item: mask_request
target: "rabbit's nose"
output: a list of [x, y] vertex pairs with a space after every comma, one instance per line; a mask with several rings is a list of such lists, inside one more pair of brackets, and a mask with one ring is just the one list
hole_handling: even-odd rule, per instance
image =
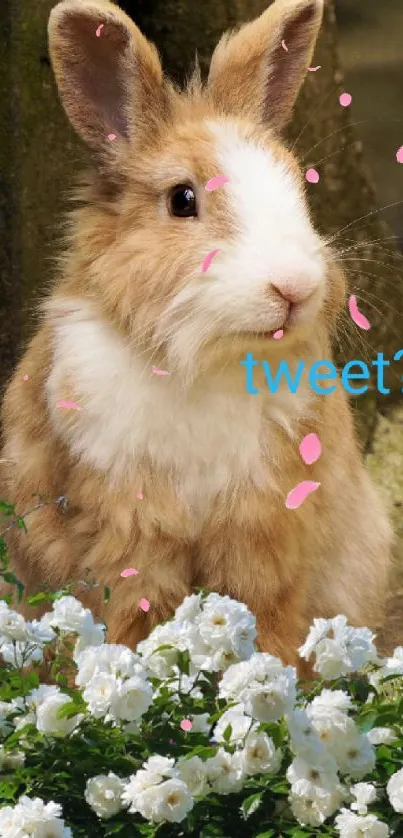
[[280, 300], [289, 304], [290, 306], [304, 302], [310, 298], [315, 292], [315, 290], [310, 283], [304, 282], [301, 280], [294, 280], [284, 279], [271, 282], [268, 287], [269, 296], [277, 296]]

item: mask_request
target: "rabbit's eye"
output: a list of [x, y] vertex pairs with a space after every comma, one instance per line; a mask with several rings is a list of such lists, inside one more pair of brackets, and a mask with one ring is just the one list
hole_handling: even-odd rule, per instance
[[178, 184], [170, 191], [168, 204], [171, 215], [177, 217], [196, 217], [197, 213], [196, 198], [194, 190], [190, 185], [184, 184]]

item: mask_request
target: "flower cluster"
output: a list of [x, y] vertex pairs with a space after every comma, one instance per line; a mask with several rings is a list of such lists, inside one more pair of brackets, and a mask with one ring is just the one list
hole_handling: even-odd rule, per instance
[[[0, 649], [4, 665], [0, 688], [0, 788], [5, 790], [4, 803], [0, 797], [0, 838], [55, 836], [93, 837], [115, 833], [153, 836], [157, 828], [164, 837], [187, 834], [210, 836], [330, 835], [345, 838], [381, 838], [403, 834], [403, 728], [399, 711], [402, 701], [403, 652], [399, 647], [391, 658], [379, 658], [369, 629], [348, 627], [345, 617], [315, 621], [299, 654], [311, 662], [321, 677], [313, 679], [308, 691], [299, 684], [296, 669], [257, 649], [255, 620], [245, 605], [223, 596], [197, 593], [186, 598], [171, 621], [159, 626], [133, 651], [124, 646], [106, 643], [105, 627], [94, 622], [91, 612], [70, 594], [55, 597], [52, 609], [38, 621], [28, 622], [5, 602], [0, 602]], [[41, 683], [34, 667], [47, 661], [52, 650], [53, 683]], [[70, 680], [57, 665], [59, 651], [70, 647]]]

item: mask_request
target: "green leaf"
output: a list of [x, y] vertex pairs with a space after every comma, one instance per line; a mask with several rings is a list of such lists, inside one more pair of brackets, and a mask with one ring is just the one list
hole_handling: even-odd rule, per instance
[[223, 736], [225, 742], [229, 743], [232, 735], [232, 725], [230, 724], [228, 724], [224, 731]]
[[246, 819], [256, 812], [260, 806], [262, 802], [263, 792], [258, 792], [246, 798], [243, 802], [241, 806], [241, 810], [245, 818]]

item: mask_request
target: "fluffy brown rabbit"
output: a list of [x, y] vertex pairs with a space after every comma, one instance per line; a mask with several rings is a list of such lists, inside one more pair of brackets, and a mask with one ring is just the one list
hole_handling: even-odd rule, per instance
[[[313, 228], [306, 203], [304, 174], [280, 138], [313, 55], [323, 9], [323, 0], [277, 0], [259, 18], [221, 40], [213, 55], [208, 81], [203, 86], [196, 72], [186, 91], [178, 91], [164, 78], [157, 52], [125, 14], [108, 0], [64, 0], [52, 10], [49, 25], [50, 53], [61, 99], [70, 120], [92, 151], [94, 167], [70, 221], [67, 246], [53, 290], [44, 304], [42, 322], [6, 391], [3, 412], [5, 446], [1, 495], [16, 503], [20, 513], [31, 507], [37, 494], [52, 500], [63, 494], [70, 500], [64, 517], [56, 506], [46, 506], [27, 517], [28, 534], [17, 531], [10, 540], [13, 567], [32, 593], [45, 581], [54, 587], [89, 574], [113, 592], [109, 605], [103, 606], [99, 589], [83, 592], [83, 599], [108, 625], [110, 641], [135, 645], [198, 585], [245, 601], [257, 618], [260, 647], [293, 663], [311, 618], [345, 613], [352, 624], [374, 626], [383, 604], [390, 559], [390, 527], [361, 460], [348, 403], [340, 383], [324, 395], [315, 394], [304, 373], [298, 392], [291, 393], [284, 381], [275, 395], [266, 388], [261, 365], [254, 370], [255, 395], [246, 391], [245, 353], [276, 367], [283, 358], [294, 371], [300, 358], [308, 365], [331, 357], [331, 335], [345, 295], [344, 279], [330, 247]], [[303, 479], [319, 482], [321, 486], [297, 509], [286, 509], [286, 494]], [[314, 465], [303, 463], [298, 444], [307, 433], [318, 433], [324, 453]], [[229, 179], [221, 187], [209, 192], [205, 183], [219, 174]], [[208, 270], [201, 270], [207, 253], [218, 250]], [[126, 567], [136, 567], [138, 576], [120, 578]], [[152, 604], [146, 615], [138, 606], [143, 596]], [[57, 406], [60, 401], [75, 402], [81, 410]], [[271, 338], [281, 327], [283, 340]]]

